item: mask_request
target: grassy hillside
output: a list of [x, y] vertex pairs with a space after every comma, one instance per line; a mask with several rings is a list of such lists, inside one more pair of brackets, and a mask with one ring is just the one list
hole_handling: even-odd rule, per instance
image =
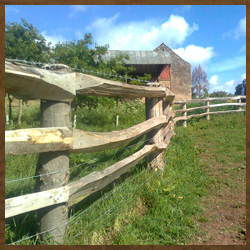
[[[197, 119], [193, 122], [188, 122], [188, 128], [182, 128], [181, 123], [175, 128], [176, 135], [172, 139], [170, 145], [165, 154], [165, 171], [163, 175], [158, 172], [149, 172], [146, 167], [146, 159], [116, 182], [101, 193], [96, 194], [80, 204], [72, 208], [70, 212], [70, 219], [65, 238], [65, 244], [73, 245], [84, 244], [127, 244], [131, 245], [172, 244], [191, 244], [202, 232], [200, 224], [206, 221], [207, 200], [216, 189], [230, 186], [235, 192], [245, 188], [244, 169], [246, 158], [245, 148], [246, 130], [244, 113], [211, 116], [211, 121], [207, 121], [203, 118]], [[120, 123], [118, 129], [115, 125], [117, 107], [109, 109], [103, 105], [90, 111], [83, 108], [78, 111], [77, 128], [92, 131], [108, 131], [127, 128], [145, 120], [145, 113], [144, 104], [138, 101], [119, 104]], [[105, 168], [118, 161], [125, 158], [143, 147], [145, 137], [141, 137], [128, 145], [117, 149], [87, 154], [70, 154], [70, 164], [71, 170], [70, 181], [83, 177], [91, 172]], [[12, 156], [6, 155], [6, 198], [34, 192], [34, 178], [10, 182], [14, 180], [35, 175], [37, 155]], [[5, 226], [6, 244], [28, 237], [38, 232], [38, 221], [36, 211], [8, 219]], [[39, 126], [39, 109], [36, 105], [24, 110], [24, 127]], [[213, 165], [220, 164], [221, 171], [228, 177], [223, 179], [213, 175], [213, 167]], [[19, 244], [42, 244], [38, 236], [16, 243]], [[234, 184], [234, 180], [240, 175], [242, 179], [241, 184]], [[18, 128], [16, 125], [5, 128], [9, 129]]]

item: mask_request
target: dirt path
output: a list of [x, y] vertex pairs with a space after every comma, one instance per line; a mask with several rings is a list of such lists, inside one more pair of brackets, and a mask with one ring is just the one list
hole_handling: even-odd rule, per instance
[[[211, 190], [207, 198], [202, 201], [202, 205], [204, 205], [205, 209], [203, 216], [197, 219], [200, 229], [205, 233], [200, 233], [192, 244], [197, 245], [246, 245], [246, 190], [245, 186], [246, 182], [246, 167], [240, 163], [234, 164], [232, 167], [225, 164], [218, 163], [214, 153], [208, 150], [204, 150], [204, 145], [196, 145], [201, 150], [200, 163], [205, 166], [205, 170], [211, 178], [209, 190]], [[209, 166], [205, 165], [210, 162]]]

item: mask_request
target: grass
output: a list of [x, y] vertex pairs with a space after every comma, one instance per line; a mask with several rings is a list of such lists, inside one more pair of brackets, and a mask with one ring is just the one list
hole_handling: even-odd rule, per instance
[[[245, 116], [241, 113], [236, 114], [214, 115], [209, 122], [203, 118], [199, 118], [194, 121], [188, 121], [188, 128], [183, 128], [180, 123], [175, 129], [176, 135], [172, 139], [165, 156], [166, 163], [164, 173], [147, 171], [145, 160], [132, 169], [118, 181], [112, 184], [105, 190], [76, 206], [70, 210], [70, 222], [66, 230], [65, 245], [103, 244], [114, 245], [181, 245], [190, 243], [199, 232], [198, 224], [207, 221], [203, 214], [205, 208], [201, 201], [205, 199], [213, 189], [227, 184], [233, 186], [235, 182], [224, 179], [224, 182], [211, 176], [211, 166], [216, 163], [221, 165], [221, 171], [232, 179], [236, 176], [240, 168], [244, 168], [246, 159], [245, 150], [245, 141], [246, 135]], [[118, 128], [114, 125], [117, 111], [116, 107], [108, 109], [104, 105], [90, 111], [83, 108], [78, 111], [77, 128], [92, 131], [108, 131], [126, 128], [139, 123], [145, 120], [144, 103], [138, 101], [119, 104], [120, 123]], [[127, 146], [116, 149], [88, 154], [70, 154], [70, 168], [88, 161], [88, 164], [71, 169], [70, 182], [93, 172], [103, 169], [118, 161], [127, 157], [142, 148], [143, 143], [127, 148]], [[5, 229], [6, 244], [25, 238], [38, 232], [38, 219], [36, 211], [18, 216], [6, 220]], [[14, 180], [27, 176], [35, 175], [37, 155], [12, 156], [6, 155], [6, 181]], [[10, 183], [6, 185], [6, 198], [34, 192], [34, 178], [28, 180]], [[39, 110], [37, 106], [26, 110], [27, 116], [23, 118], [25, 127], [39, 126]], [[27, 245], [42, 244], [38, 237], [23, 241], [17, 244]], [[129, 144], [131, 145], [143, 141], [145, 137], [142, 137]], [[5, 129], [16, 129], [18, 125], [14, 125]], [[243, 188], [245, 184], [243, 177], [242, 186], [237, 188]], [[86, 168], [93, 164], [97, 165]]]

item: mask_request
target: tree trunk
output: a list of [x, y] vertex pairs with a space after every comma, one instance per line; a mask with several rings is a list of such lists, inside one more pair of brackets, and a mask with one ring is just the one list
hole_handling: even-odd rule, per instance
[[[41, 153], [39, 156], [36, 173], [39, 175], [58, 171], [63, 171], [58, 173], [49, 175], [41, 176], [39, 181], [37, 181], [36, 186], [37, 191], [44, 191], [49, 189], [61, 187], [67, 184], [69, 179], [69, 156], [67, 151], [63, 151], [59, 152], [53, 152]], [[65, 230], [68, 219], [68, 208], [66, 204], [61, 204], [48, 207], [44, 209], [39, 210], [40, 222], [40, 230], [41, 232], [55, 228], [55, 229], [47, 233], [42, 234], [42, 238], [45, 242], [49, 240], [49, 234], [53, 236], [53, 244], [63, 244]], [[45, 101], [41, 100], [41, 127], [70, 127], [70, 104], [61, 102], [51, 101]]]

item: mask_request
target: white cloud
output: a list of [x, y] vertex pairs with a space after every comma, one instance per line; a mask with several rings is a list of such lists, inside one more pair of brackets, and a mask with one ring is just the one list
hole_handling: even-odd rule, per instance
[[43, 31], [42, 33], [41, 31], [41, 35], [46, 39], [47, 43], [49, 42], [53, 43], [50, 45], [54, 46], [56, 43], [60, 42], [64, 42], [68, 40], [61, 35], [47, 35], [47, 31]]
[[179, 55], [182, 58], [192, 64], [202, 64], [207, 61], [212, 57], [214, 53], [213, 51], [213, 47], [209, 47], [205, 48], [198, 46], [192, 45], [190, 45], [185, 48], [180, 48], [172, 50]]
[[237, 57], [226, 59], [220, 62], [212, 64], [210, 68], [210, 71], [213, 72], [222, 72], [235, 69], [241, 67], [245, 66], [246, 64], [246, 57], [244, 56], [237, 56]]
[[91, 32], [95, 38], [96, 42], [100, 45], [109, 44], [111, 49], [124, 50], [153, 50], [163, 42], [170, 47], [181, 45], [186, 39], [190, 35], [195, 31], [198, 30], [197, 24], [189, 25], [183, 17], [175, 15], [171, 15], [168, 20], [164, 22], [160, 22], [159, 20], [153, 19], [143, 21], [133, 22], [117, 23], [117, 19], [119, 18], [119, 12], [112, 17], [106, 18], [100, 18], [87, 27], [87, 31]]
[[229, 31], [222, 34], [222, 37], [225, 38], [232, 38], [236, 40], [237, 40], [241, 37], [245, 37], [246, 35], [246, 17], [245, 17], [241, 19], [238, 23], [236, 27], [237, 28], [232, 29]]
[[226, 81], [226, 85], [228, 86], [232, 86], [235, 82], [235, 80], [230, 80], [232, 81]]
[[241, 19], [238, 24], [237, 27], [234, 32], [234, 39], [238, 40], [241, 37], [245, 37], [246, 35], [246, 17], [242, 19]]
[[246, 79], [246, 73], [242, 74], [241, 78], [242, 80]]
[[217, 85], [218, 83], [218, 78], [219, 80], [218, 75], [214, 75], [210, 78], [209, 83], [212, 85]]
[[85, 12], [88, 8], [90, 6], [86, 5], [73, 5], [71, 6], [70, 7], [71, 11], [69, 17], [72, 18], [79, 14], [81, 12]]

